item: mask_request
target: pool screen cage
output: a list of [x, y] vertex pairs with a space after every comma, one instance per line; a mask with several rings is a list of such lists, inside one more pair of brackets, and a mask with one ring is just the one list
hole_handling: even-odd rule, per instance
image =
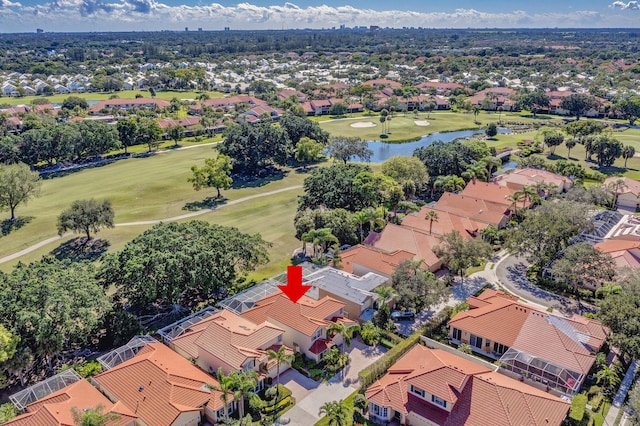
[[192, 325], [196, 324], [212, 316], [220, 310], [210, 306], [158, 330], [159, 335], [162, 337], [164, 342], [168, 344], [173, 339], [181, 335], [190, 329]]
[[60, 390], [83, 379], [74, 369], [67, 369], [58, 374], [55, 375], [28, 388], [14, 394], [9, 397], [10, 400], [19, 410], [24, 411], [27, 406]]
[[583, 374], [565, 368], [513, 348], [509, 348], [502, 356], [499, 361], [500, 367], [521, 375], [525, 378], [541, 383], [559, 391], [567, 395], [572, 395], [577, 393], [584, 378]]
[[132, 358], [148, 343], [158, 343], [158, 341], [149, 335], [143, 335], [139, 336], [134, 336], [128, 343], [113, 350], [97, 358], [97, 360], [102, 366], [104, 370], [108, 370]]

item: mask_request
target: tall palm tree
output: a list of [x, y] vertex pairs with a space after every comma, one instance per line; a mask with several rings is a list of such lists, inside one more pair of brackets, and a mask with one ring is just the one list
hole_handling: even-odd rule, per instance
[[345, 344], [348, 348], [351, 342], [351, 337], [353, 333], [361, 330], [361, 327], [357, 323], [347, 326], [345, 323], [336, 321], [330, 324], [327, 329], [327, 334], [334, 332], [338, 334], [342, 335], [343, 340], [342, 345], [342, 352], [345, 352]]
[[527, 207], [525, 206], [528, 200], [530, 204], [533, 200], [533, 197], [537, 195], [537, 194], [533, 186], [527, 185], [525, 185], [522, 189], [521, 191], [523, 196], [523, 208]]
[[329, 243], [334, 244], [338, 244], [339, 240], [332, 234], [331, 229], [327, 228], [323, 228], [319, 229], [313, 229], [302, 235], [301, 238], [305, 243], [306, 246], [306, 241], [313, 243], [313, 248], [314, 258], [318, 258], [318, 246], [322, 249], [323, 253], [326, 250]]
[[393, 287], [386, 285], [377, 287], [374, 291], [380, 298], [380, 299], [383, 304], [387, 304], [395, 300], [399, 296]]
[[[279, 389], [280, 364], [284, 363], [290, 365], [293, 361], [294, 357], [293, 353], [288, 352], [286, 346], [282, 345], [277, 351], [267, 350], [267, 356], [271, 359], [276, 360], [277, 370], [277, 393], [278, 395]], [[276, 398], [279, 396], [276, 394]]]
[[486, 182], [487, 178], [486, 164], [483, 162], [474, 161], [472, 164], [470, 164], [462, 174], [462, 178], [470, 179], [474, 184], [478, 178]]
[[354, 218], [359, 227], [360, 242], [362, 242], [364, 238], [364, 235], [363, 226], [369, 222], [369, 216], [367, 212], [363, 210], [359, 210], [361, 211], [358, 211], [353, 214], [353, 218]]
[[384, 227], [386, 224], [386, 220], [384, 219], [385, 213], [383, 208], [378, 208], [368, 207], [362, 210], [366, 213], [369, 223], [370, 231], [374, 231], [376, 226], [380, 228]]
[[565, 146], [567, 147], [568, 151], [567, 158], [570, 159], [571, 157], [570, 158], [571, 149], [572, 149], [576, 146], [577, 142], [575, 139], [567, 139], [565, 142]]
[[104, 412], [105, 407], [103, 404], [99, 404], [94, 408], [85, 408], [81, 410], [77, 407], [72, 407], [71, 412], [74, 423], [77, 426], [103, 426], [113, 420], [116, 420], [120, 418], [119, 414], [112, 412]]
[[458, 176], [452, 175], [446, 176], [439, 176], [433, 184], [435, 188], [440, 188], [444, 191], [453, 192], [461, 191], [465, 185], [464, 179]]
[[319, 410], [319, 416], [326, 416], [328, 421], [329, 426], [346, 426], [351, 424], [352, 420], [352, 410], [343, 399], [339, 401], [330, 401], [323, 404]]
[[251, 370], [247, 371], [234, 371], [230, 374], [231, 388], [233, 392], [234, 400], [238, 401], [238, 411], [240, 420], [244, 418], [244, 406], [245, 398], [255, 392], [258, 380], [258, 374], [254, 371]]
[[620, 190], [626, 188], [627, 186], [624, 180], [622, 179], [618, 179], [613, 182], [609, 183], [606, 188], [607, 189], [612, 192], [613, 196], [611, 208], [613, 209], [617, 205], [618, 193]]
[[432, 228], [433, 222], [438, 222], [439, 218], [437, 212], [434, 210], [429, 210], [425, 217], [426, 220], [429, 220], [429, 234], [433, 233], [432, 232]]
[[231, 395], [232, 389], [233, 384], [230, 376], [225, 375], [221, 367], [216, 373], [216, 377], [218, 384], [206, 384], [205, 386], [211, 390], [213, 390], [221, 392], [220, 398], [223, 402], [224, 406], [225, 423], [228, 423], [229, 417], [228, 418], [229, 410], [229, 396]]
[[522, 200], [524, 199], [524, 194], [520, 191], [515, 191], [514, 193], [508, 196], [507, 195], [507, 200], [511, 202], [511, 206], [513, 207], [514, 213], [517, 209], [517, 203]]
[[635, 149], [633, 146], [629, 145], [625, 145], [622, 149], [622, 156], [624, 159], [624, 168], [627, 168], [627, 163], [628, 159], [634, 157], [635, 153]]
[[499, 158], [492, 156], [487, 156], [483, 158], [482, 157], [481, 163], [482, 162], [486, 165], [487, 169], [487, 179], [490, 179], [492, 174], [493, 168], [498, 166], [502, 164], [502, 162]]

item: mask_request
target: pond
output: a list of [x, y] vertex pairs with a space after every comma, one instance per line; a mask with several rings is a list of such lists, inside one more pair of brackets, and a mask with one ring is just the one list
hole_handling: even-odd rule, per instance
[[[460, 138], [468, 138], [476, 134], [483, 133], [482, 129], [468, 130], [446, 132], [439, 132], [424, 136], [420, 140], [411, 142], [399, 143], [390, 143], [378, 141], [371, 141], [367, 142], [368, 146], [373, 152], [373, 154], [370, 161], [374, 163], [380, 163], [385, 161], [394, 156], [412, 156], [415, 149], [420, 147], [424, 147], [428, 146], [434, 142], [440, 140], [444, 142], [450, 142]], [[511, 128], [498, 128], [500, 134], [511, 133]]]

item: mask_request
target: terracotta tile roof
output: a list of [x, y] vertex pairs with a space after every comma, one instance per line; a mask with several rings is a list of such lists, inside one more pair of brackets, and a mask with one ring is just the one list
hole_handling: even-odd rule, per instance
[[[539, 425], [541, 426], [560, 425], [565, 417], [569, 408], [569, 404], [547, 393], [498, 373], [450, 352], [417, 345], [389, 369], [387, 374], [368, 388], [365, 394], [370, 401], [382, 407], [388, 407], [405, 414], [412, 412], [439, 425], [452, 425], [485, 426], [489, 424], [521, 426]], [[448, 407], [452, 406], [450, 413], [427, 400], [423, 400], [409, 391], [412, 385], [445, 400]]]
[[448, 212], [425, 206], [417, 213], [413, 213], [406, 216], [401, 225], [412, 228], [428, 233], [430, 232], [430, 221], [425, 218], [430, 210], [434, 210], [438, 215], [438, 220], [433, 222], [431, 228], [432, 235], [442, 236], [450, 232], [455, 231], [459, 232], [463, 238], [467, 239], [476, 236], [479, 232], [487, 227], [487, 223], [476, 221], [464, 216]]
[[321, 338], [317, 340], [313, 343], [309, 349], [310, 352], [317, 355], [334, 346], [334, 342], [330, 340]]
[[192, 358], [197, 359], [206, 352], [223, 361], [232, 369], [241, 369], [248, 358], [258, 358], [265, 354], [268, 346], [285, 332], [281, 329], [268, 322], [264, 322], [258, 325], [227, 310], [223, 310], [192, 326], [183, 334], [173, 339], [171, 343], [189, 354]]
[[498, 226], [504, 219], [508, 210], [505, 205], [459, 194], [445, 192], [435, 205], [435, 209], [455, 214], [461, 216], [465, 216], [475, 221], [486, 223], [491, 225]]
[[136, 418], [133, 412], [121, 404], [114, 404], [110, 401], [87, 381], [83, 379], [27, 406], [27, 413], [17, 417], [2, 425], [10, 426], [74, 426], [72, 411], [74, 407], [80, 410], [88, 408], [95, 408], [99, 405], [104, 406], [103, 413], [112, 412], [118, 414], [119, 418], [109, 422], [107, 426], [132, 426]]
[[267, 102], [252, 96], [242, 95], [237, 95], [224, 98], [215, 98], [206, 100], [202, 102], [202, 105], [206, 105], [213, 108], [224, 107], [232, 107], [238, 104], [243, 103], [249, 106], [260, 106], [267, 105]]
[[640, 195], [640, 182], [636, 180], [629, 178], [625, 177], [619, 178], [621, 177], [611, 177], [606, 179], [603, 183], [604, 186], [614, 183], [618, 180], [622, 179], [624, 182], [624, 186], [618, 189], [617, 193], [622, 194], [629, 193], [637, 196]]
[[355, 266], [360, 266], [365, 268], [387, 276], [391, 276], [399, 264], [406, 260], [413, 259], [416, 254], [403, 250], [398, 250], [390, 252], [377, 248], [360, 244], [344, 251], [340, 254], [342, 269], [349, 273], [353, 273]]
[[534, 185], [537, 183], [542, 182], [550, 184], [554, 184], [559, 187], [563, 185], [566, 188], [571, 187], [574, 183], [568, 178], [548, 171], [529, 168], [517, 169], [510, 173], [502, 174], [496, 178], [496, 182], [498, 185], [509, 186], [518, 189], [528, 185]]
[[616, 238], [607, 240], [601, 243], [597, 243], [594, 247], [602, 252], [610, 255], [618, 268], [628, 267], [634, 269], [640, 268], [640, 239], [636, 237], [632, 237], [626, 236], [625, 240]]
[[555, 364], [586, 375], [596, 358], [592, 353], [600, 349], [610, 331], [598, 321], [575, 315], [569, 319], [536, 309], [505, 296], [502, 292], [487, 290], [477, 298], [468, 298], [470, 310], [459, 313], [448, 322], [450, 326], [516, 349]]
[[503, 205], [508, 208], [512, 205], [512, 202], [507, 199], [513, 195], [516, 191], [512, 189], [489, 182], [483, 182], [476, 179], [475, 183], [472, 179], [466, 186], [461, 195], [475, 198]]
[[178, 126], [187, 127], [197, 125], [201, 123], [198, 117], [185, 117], [179, 119], [165, 118], [158, 121], [159, 126], [163, 129], [173, 126]]
[[315, 300], [304, 295], [298, 302], [294, 303], [286, 296], [279, 291], [271, 295], [256, 302], [255, 306], [241, 313], [240, 316], [249, 320], [255, 323], [261, 323], [268, 321], [282, 324], [292, 328], [308, 336], [312, 336], [320, 326], [327, 326], [333, 317], [341, 316], [337, 314], [346, 306], [341, 302], [328, 296], [326, 296], [319, 300]]
[[139, 107], [149, 105], [154, 105], [159, 108], [170, 106], [172, 104], [167, 100], [148, 98], [120, 99], [116, 98], [117, 99], [103, 100], [98, 102], [90, 106], [89, 110], [94, 113], [99, 111], [105, 108], [119, 108], [125, 106], [135, 106]]
[[209, 391], [205, 384], [217, 384], [216, 380], [161, 343], [151, 343], [141, 349], [136, 356], [112, 369], [98, 375], [94, 379], [99, 386], [127, 407], [147, 424], [156, 426], [169, 425], [183, 412], [199, 411], [206, 405], [215, 410], [223, 407], [219, 391]]
[[385, 250], [390, 252], [398, 250], [403, 250], [411, 253], [415, 253], [414, 259], [419, 260], [423, 260], [426, 266], [431, 270], [436, 270], [442, 265], [440, 260], [433, 251], [433, 247], [441, 243], [437, 236], [433, 235], [411, 228], [393, 224], [389, 224], [379, 233], [371, 232], [364, 242], [365, 245], [369, 245], [379, 249]]
[[372, 79], [374, 80], [369, 80], [362, 83], [364, 85], [375, 87], [382, 85], [388, 86], [392, 88], [398, 88], [402, 87], [402, 84], [398, 82], [392, 80], [384, 79]]

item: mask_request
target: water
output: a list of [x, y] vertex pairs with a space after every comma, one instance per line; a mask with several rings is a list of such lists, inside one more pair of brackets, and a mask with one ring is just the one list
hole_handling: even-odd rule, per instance
[[518, 162], [514, 161], [509, 161], [501, 166], [501, 169], [504, 170], [511, 170], [517, 168], [518, 164]]
[[[390, 143], [378, 141], [371, 141], [367, 142], [368, 146], [373, 152], [373, 154], [370, 161], [374, 163], [380, 163], [385, 161], [394, 156], [412, 156], [415, 149], [421, 147], [426, 147], [436, 141], [450, 142], [460, 138], [469, 138], [475, 134], [484, 133], [480, 128], [475, 130], [469, 130], [435, 133], [422, 137], [419, 141], [400, 143]], [[512, 129], [506, 128], [498, 128], [499, 133], [510, 133]]]

